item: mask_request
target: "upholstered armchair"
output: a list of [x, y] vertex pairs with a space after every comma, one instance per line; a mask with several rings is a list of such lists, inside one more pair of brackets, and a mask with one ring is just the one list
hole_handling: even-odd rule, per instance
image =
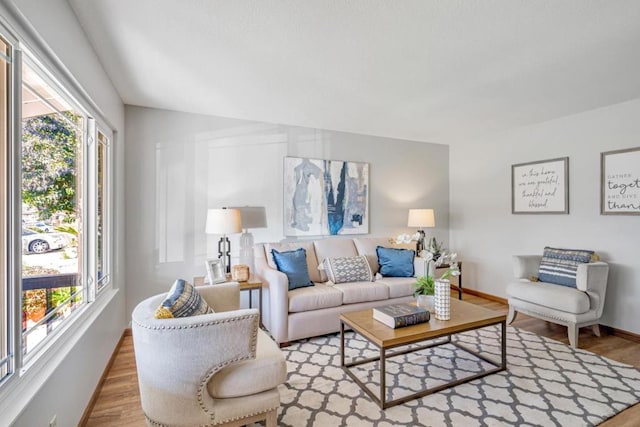
[[608, 264], [601, 262], [591, 262], [578, 265], [576, 273], [576, 288], [538, 281], [534, 282], [529, 279], [538, 276], [542, 256], [533, 255], [513, 256], [513, 264], [515, 280], [508, 284], [507, 289], [509, 308], [507, 323], [511, 324], [519, 312], [568, 327], [569, 344], [575, 349], [578, 345], [579, 327], [591, 326], [595, 335], [600, 336], [599, 326], [598, 322], [602, 315], [605, 300], [608, 272]]
[[258, 327], [259, 318], [257, 309], [239, 309], [239, 289], [237, 283], [198, 287], [197, 291], [216, 312], [197, 316], [166, 319], [156, 319], [153, 314], [164, 298], [164, 294], [145, 299], [135, 308], [132, 317], [133, 337], [142, 407], [149, 426], [239, 426], [266, 419], [266, 425], [275, 427], [280, 398], [277, 387], [286, 380], [286, 362], [278, 346]]

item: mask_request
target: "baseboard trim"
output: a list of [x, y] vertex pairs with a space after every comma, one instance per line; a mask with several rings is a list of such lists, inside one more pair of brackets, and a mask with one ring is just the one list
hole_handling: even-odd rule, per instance
[[476, 296], [493, 301], [508, 305], [508, 300], [504, 298], [496, 296], [472, 289], [464, 288], [463, 286], [463, 294], [465, 293]]
[[90, 399], [84, 411], [81, 419], [78, 425], [82, 427], [86, 426], [89, 418], [98, 398], [100, 392], [108, 374], [119, 352], [125, 337], [132, 335], [131, 328], [126, 328], [123, 332], [110, 358]]
[[640, 334], [638, 334], [608, 326], [600, 325], [600, 326], [607, 334], [617, 336], [631, 341], [640, 343]]

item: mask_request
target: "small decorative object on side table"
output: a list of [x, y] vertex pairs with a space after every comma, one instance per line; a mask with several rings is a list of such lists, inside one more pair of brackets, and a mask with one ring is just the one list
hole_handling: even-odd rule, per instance
[[240, 282], [245, 282], [249, 280], [250, 276], [250, 270], [249, 266], [243, 264], [239, 264], [232, 267], [232, 280]]
[[[262, 321], [262, 282], [254, 276], [250, 276], [247, 281], [238, 281], [240, 291], [249, 291], [249, 307], [252, 308], [252, 296], [253, 290], [258, 290], [258, 298], [259, 322], [261, 327], [263, 326]], [[194, 276], [194, 286], [199, 286], [208, 285], [209, 283], [205, 281], [205, 276]]]

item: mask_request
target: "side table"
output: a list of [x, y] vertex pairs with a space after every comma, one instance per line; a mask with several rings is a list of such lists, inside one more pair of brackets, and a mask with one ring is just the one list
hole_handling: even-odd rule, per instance
[[[252, 308], [252, 298], [253, 290], [257, 290], [258, 292], [259, 325], [263, 328], [262, 317], [262, 282], [253, 276], [251, 276], [248, 281], [242, 282], [238, 282], [240, 291], [249, 291], [249, 307]], [[194, 286], [200, 286], [207, 285], [208, 283], [205, 276], [194, 276]]]

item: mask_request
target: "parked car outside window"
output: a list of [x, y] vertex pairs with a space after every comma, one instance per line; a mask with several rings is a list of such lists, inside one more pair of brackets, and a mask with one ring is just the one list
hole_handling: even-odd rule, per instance
[[48, 233], [40, 233], [26, 228], [22, 228], [22, 241], [23, 251], [25, 254], [32, 253], [42, 253], [63, 248], [69, 243], [69, 238], [63, 233], [56, 232]]
[[47, 233], [54, 231], [54, 229], [52, 225], [44, 221], [39, 221], [35, 223], [34, 223], [32, 227]]

